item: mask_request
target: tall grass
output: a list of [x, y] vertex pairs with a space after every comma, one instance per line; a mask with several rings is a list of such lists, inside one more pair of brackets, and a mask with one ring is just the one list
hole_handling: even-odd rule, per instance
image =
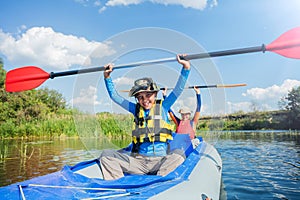
[[74, 114], [70, 113], [71, 114], [54, 114], [50, 115], [46, 118], [38, 120], [30, 121], [24, 121], [21, 123], [17, 124], [11, 120], [5, 122], [0, 124], [0, 138], [7, 138], [36, 137], [72, 137], [77, 136], [84, 137], [99, 137], [104, 134], [107, 137], [117, 139], [123, 139], [127, 140], [130, 138], [131, 130], [131, 124], [133, 120], [129, 115], [112, 114], [108, 113], [102, 113], [95, 115], [82, 114], [78, 113]]
[[[132, 115], [126, 114], [98, 113], [100, 114], [94, 115], [85, 114], [78, 112], [65, 112], [63, 113], [48, 114], [46, 117], [32, 120], [18, 122], [12, 119], [4, 122], [0, 122], [0, 138], [5, 138], [36, 137], [100, 137], [104, 136], [113, 139], [130, 141], [133, 119]], [[225, 118], [200, 120], [197, 126], [197, 130], [203, 131], [232, 130], [247, 130], [282, 129], [283, 125], [280, 120], [276, 116], [272, 118], [261, 115], [254, 117], [247, 117], [239, 118], [237, 117], [233, 119]]]
[[62, 135], [70, 136], [74, 136], [77, 135], [73, 119], [72, 120], [72, 115], [54, 115], [50, 117], [47, 117], [49, 118], [39, 120], [24, 122], [17, 124], [13, 123], [12, 121], [8, 121], [0, 124], [0, 137], [3, 138], [15, 138], [35, 136], [40, 137], [58, 137]]

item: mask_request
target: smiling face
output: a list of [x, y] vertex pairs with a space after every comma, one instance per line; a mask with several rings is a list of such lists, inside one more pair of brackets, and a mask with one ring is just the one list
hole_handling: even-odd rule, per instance
[[149, 110], [147, 109], [151, 109], [155, 102], [157, 92], [141, 92], [139, 93], [135, 96], [138, 102], [143, 108]]

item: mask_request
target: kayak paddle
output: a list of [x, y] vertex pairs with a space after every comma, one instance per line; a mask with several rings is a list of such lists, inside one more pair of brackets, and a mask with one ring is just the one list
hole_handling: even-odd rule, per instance
[[[244, 84], [228, 84], [224, 85], [222, 84], [208, 85], [203, 85], [189, 86], [183, 89], [193, 89], [194, 87], [199, 88], [225, 88], [240, 87], [248, 85], [246, 84], [242, 83]], [[161, 87], [163, 88], [160, 88], [160, 90], [165, 90], [165, 87]], [[167, 88], [167, 90], [171, 89], [175, 89], [173, 88]]]
[[[194, 87], [199, 88], [225, 88], [240, 87], [248, 85], [246, 84], [242, 83], [244, 84], [229, 84], [223, 85], [223, 84], [207, 85], [202, 85], [190, 86], [183, 88], [186, 89], [193, 89]], [[162, 90], [165, 90], [166, 88], [167, 87], [162, 87], [158, 89]], [[129, 92], [129, 90], [121, 90], [121, 92]], [[173, 88], [168, 88], [166, 89], [168, 90], [175, 89]]]
[[[187, 60], [206, 58], [211, 57], [216, 57], [249, 53], [270, 51], [286, 57], [291, 58], [300, 59], [300, 27], [297, 27], [288, 31], [284, 33], [274, 41], [268, 45], [263, 44], [260, 46], [244, 48], [235, 49], [220, 51], [196, 54], [192, 54], [182, 57]], [[65, 71], [61, 72], [53, 72], [49, 73], [35, 66], [27, 66], [15, 69], [8, 72], [6, 75], [5, 87], [7, 92], [16, 92], [34, 89], [50, 78], [52, 79], [56, 77], [72, 75], [86, 73], [96, 72], [105, 70], [104, 66], [100, 67], [96, 67], [76, 70]], [[176, 61], [176, 57], [168, 58], [154, 60], [144, 61], [132, 63], [119, 65], [114, 66], [114, 69], [119, 69], [140, 66], [162, 63], [167, 62]]]

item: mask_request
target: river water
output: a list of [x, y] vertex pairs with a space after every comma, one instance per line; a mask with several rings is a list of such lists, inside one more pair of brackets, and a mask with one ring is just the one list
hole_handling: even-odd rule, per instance
[[[300, 133], [276, 131], [265, 131], [255, 132], [249, 131], [247, 132], [210, 132], [205, 134], [204, 139], [215, 146], [221, 155], [223, 162], [222, 188], [220, 200], [239, 199], [300, 199]], [[0, 140], [0, 187], [60, 170], [65, 165], [73, 165], [81, 161], [92, 159], [100, 155], [102, 143], [95, 138], [82, 140], [77, 138], [67, 138], [69, 139], [41, 140], [14, 140]], [[119, 140], [115, 146], [125, 146]], [[86, 144], [91, 144], [92, 148]]]

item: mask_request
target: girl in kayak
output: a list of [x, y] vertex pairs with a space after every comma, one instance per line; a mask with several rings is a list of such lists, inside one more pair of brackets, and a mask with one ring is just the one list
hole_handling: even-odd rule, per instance
[[[195, 113], [192, 119], [190, 119], [192, 111], [187, 106], [183, 107], [178, 111], [181, 115], [181, 119], [175, 115], [175, 114], [170, 108], [169, 113], [169, 114], [171, 118], [174, 122], [176, 126], [176, 133], [181, 134], [189, 134], [192, 141], [194, 147], [198, 145], [199, 141], [196, 137], [196, 129], [198, 121], [200, 117], [201, 103], [201, 98], [200, 89], [195, 87], [194, 86], [194, 90], [196, 94], [197, 102]], [[163, 96], [165, 97], [166, 95], [167, 87], [163, 92]]]

